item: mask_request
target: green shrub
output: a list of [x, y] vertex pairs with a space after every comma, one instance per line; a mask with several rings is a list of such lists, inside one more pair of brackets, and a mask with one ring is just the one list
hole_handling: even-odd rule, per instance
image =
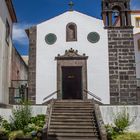
[[123, 133], [125, 134], [118, 135], [114, 140], [140, 140], [140, 133]]
[[31, 119], [31, 109], [28, 103], [23, 103], [22, 105], [18, 106], [14, 109], [13, 109], [11, 118], [10, 123], [13, 131], [14, 130], [23, 130], [26, 125], [28, 125], [28, 124]]
[[24, 137], [24, 134], [22, 130], [17, 130], [19, 131], [12, 131], [9, 135], [9, 140], [15, 140], [15, 138], [19, 138]]
[[2, 126], [2, 128], [6, 129], [7, 131], [11, 131], [11, 125], [7, 120], [3, 119]]
[[2, 124], [3, 118], [0, 114], [0, 127]]
[[42, 115], [38, 115], [34, 117], [32, 117], [30, 123], [34, 123], [36, 125], [40, 127], [43, 127], [45, 123], [46, 119], [46, 115], [40, 114]]
[[134, 122], [134, 119], [131, 120], [130, 117], [129, 113], [126, 112], [126, 110], [123, 110], [123, 111], [116, 114], [114, 118], [114, 124], [116, 128], [116, 131], [118, 131], [118, 133], [122, 133], [127, 130], [130, 125]]
[[18, 137], [31, 137], [31, 135], [34, 135], [35, 138], [38, 132], [42, 132], [42, 130], [46, 120], [46, 115], [38, 115], [34, 117], [31, 116], [31, 108], [29, 104], [28, 103], [24, 103], [21, 105], [16, 106], [16, 108], [12, 110], [12, 115], [9, 123], [8, 121], [4, 119], [0, 116], [0, 140], [2, 136], [9, 136], [9, 140], [13, 140]]
[[0, 128], [0, 138], [3, 136], [8, 136], [8, 131], [6, 129], [2, 128]]
[[113, 124], [109, 125], [106, 125], [106, 128], [108, 140], [112, 140], [116, 139], [119, 135], [123, 134], [133, 122], [134, 122], [135, 118], [131, 119], [130, 118], [129, 114], [127, 113], [125, 109], [123, 111], [118, 113], [115, 115], [114, 116]]

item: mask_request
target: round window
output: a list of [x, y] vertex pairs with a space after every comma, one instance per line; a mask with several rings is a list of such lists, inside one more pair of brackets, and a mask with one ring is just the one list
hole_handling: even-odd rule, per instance
[[92, 43], [97, 43], [100, 39], [100, 35], [96, 32], [90, 32], [87, 37], [88, 41]]
[[45, 40], [47, 44], [51, 45], [55, 43], [57, 39], [56, 35], [52, 33], [50, 33], [46, 35]]

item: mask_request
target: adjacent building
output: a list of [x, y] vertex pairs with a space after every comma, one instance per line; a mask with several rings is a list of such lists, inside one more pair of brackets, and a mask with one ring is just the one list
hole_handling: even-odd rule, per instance
[[132, 11], [131, 14], [132, 24], [134, 27], [134, 41], [135, 51], [135, 55], [136, 63], [135, 61], [136, 67], [136, 73], [137, 79], [138, 83], [137, 81], [137, 86], [140, 87], [140, 11]]
[[13, 5], [12, 0], [0, 0], [0, 103], [1, 105], [4, 104], [14, 103], [16, 97], [20, 98], [20, 90], [23, 86], [27, 95], [27, 90], [28, 86], [27, 82], [28, 78], [28, 67], [18, 52], [13, 45], [12, 40], [12, 35], [13, 23], [16, 23], [17, 21], [16, 15], [15, 12]]
[[12, 49], [11, 64], [11, 83], [9, 89], [9, 103], [11, 104], [15, 104], [19, 102], [22, 97], [25, 98], [27, 98], [28, 90], [28, 66], [16, 49], [16, 48], [13, 47]]
[[8, 104], [9, 100], [9, 89], [11, 82], [10, 71], [11, 73], [11, 62], [12, 44], [12, 31], [13, 23], [17, 22], [17, 20], [14, 8], [12, 2], [12, 0], [0, 0], [0, 103], [3, 103]]

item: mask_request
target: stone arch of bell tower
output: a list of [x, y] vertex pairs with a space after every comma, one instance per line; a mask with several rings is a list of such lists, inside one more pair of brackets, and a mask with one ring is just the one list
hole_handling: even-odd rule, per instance
[[130, 0], [102, 0], [102, 15], [105, 26], [106, 27], [110, 27], [115, 26], [114, 21], [114, 20], [118, 20], [118, 18], [120, 22], [119, 26], [131, 26], [131, 18], [130, 11], [131, 13], [130, 8]]

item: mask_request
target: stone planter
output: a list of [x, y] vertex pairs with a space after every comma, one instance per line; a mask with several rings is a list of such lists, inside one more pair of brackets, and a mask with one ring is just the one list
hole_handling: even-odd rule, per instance
[[32, 138], [28, 138], [30, 137], [26, 138], [17, 138], [14, 140], [32, 140]]
[[8, 137], [4, 136], [2, 136], [1, 138], [0, 136], [0, 140], [8, 140]]

